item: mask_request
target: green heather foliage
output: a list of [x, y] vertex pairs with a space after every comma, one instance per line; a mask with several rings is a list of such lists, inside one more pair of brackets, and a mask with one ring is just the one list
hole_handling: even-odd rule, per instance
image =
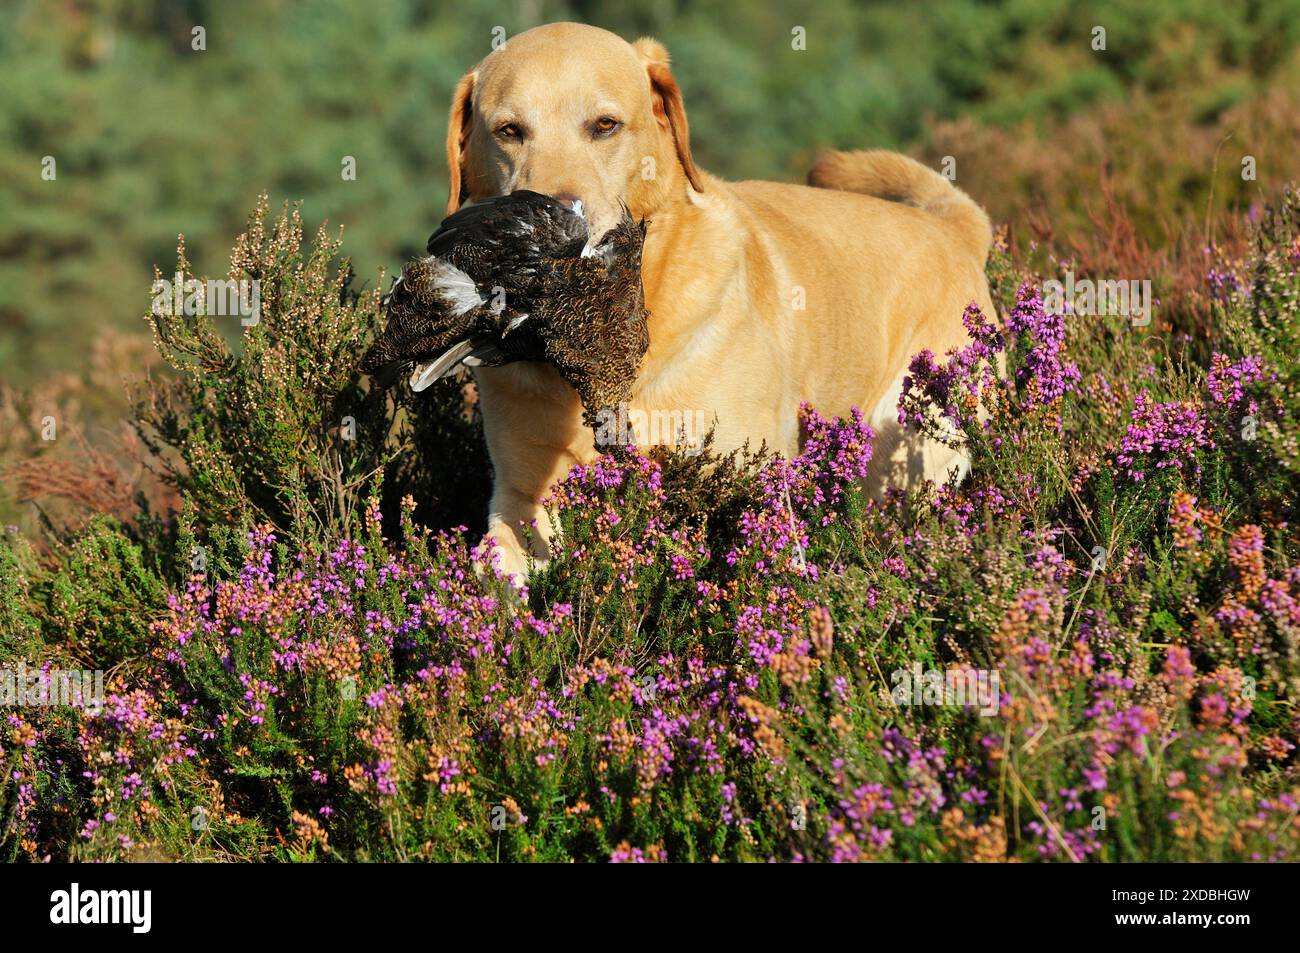
[[[177, 518], [100, 519], [37, 550], [18, 532], [0, 541], [0, 668], [107, 669], [104, 707], [6, 706], [0, 741], [0, 854], [17, 859], [512, 860], [1300, 860], [1297, 697], [1300, 675], [1296, 337], [1300, 334], [1300, 199], [1291, 192], [1262, 217], [1243, 260], [1206, 259], [1218, 330], [1202, 349], [1118, 317], [1056, 315], [1001, 242], [988, 267], [999, 315], [965, 314], [971, 344], [949, 355], [917, 354], [899, 412], [908, 425], [964, 444], [974, 464], [966, 481], [867, 502], [856, 486], [871, 453], [870, 427], [804, 408], [805, 448], [793, 461], [749, 450], [724, 457], [623, 448], [573, 470], [547, 503], [559, 531], [549, 560], [517, 594], [491, 569], [491, 547], [456, 524], [481, 519], [489, 477], [472, 392], [457, 381], [423, 396], [375, 387], [354, 369], [379, 320], [375, 292], [354, 293], [338, 241], [324, 232], [307, 248], [296, 210], [269, 221], [264, 199], [232, 254], [230, 275], [262, 281], [261, 320], [229, 344], [215, 316], [154, 314], [158, 348], [176, 372], [138, 391], [136, 425], [181, 499]], [[994, 694], [946, 698], [925, 673], [994, 685]]]
[[[382, 323], [378, 292], [353, 293], [351, 266], [335, 262], [341, 241], [320, 230], [310, 251], [302, 250], [302, 222], [296, 207], [269, 224], [264, 195], [232, 254], [230, 280], [258, 282], [261, 309], [254, 319], [209, 315], [202, 300], [193, 316], [183, 307], [178, 314], [164, 295], [150, 316], [159, 350], [177, 374], [153, 381], [136, 402], [137, 429], [185, 500], [184, 535], [193, 558], [208, 559], [207, 548], [194, 541], [200, 534], [213, 540], [218, 568], [231, 568], [250, 528], [261, 520], [282, 528], [295, 542], [320, 544], [350, 534], [368, 485], [388, 465], [388, 491], [414, 492], [438, 479], [440, 486], [455, 486], [464, 503], [454, 504], [424, 492], [439, 516], [480, 518], [487, 492], [466, 492], [462, 485], [476, 479], [484, 486], [485, 450], [462, 392], [450, 386], [439, 388], [431, 401], [413, 401], [403, 392], [395, 405], [384, 392], [365, 389], [355, 365], [366, 341]], [[248, 321], [237, 348], [226, 342], [218, 322]], [[182, 241], [175, 273], [192, 278]]]
[[54, 571], [41, 574], [38, 590], [33, 596], [48, 614], [42, 620], [42, 630], [77, 658], [94, 661], [96, 667], [109, 668], [135, 659], [148, 650], [147, 640], [142, 637], [142, 624], [154, 617], [165, 598], [165, 585], [144, 563], [142, 551], [112, 520], [96, 516], [83, 533], [62, 553]]

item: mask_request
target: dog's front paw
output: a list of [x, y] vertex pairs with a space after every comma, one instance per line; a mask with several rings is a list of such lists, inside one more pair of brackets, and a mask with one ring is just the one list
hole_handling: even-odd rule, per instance
[[476, 575], [482, 584], [494, 581], [504, 582], [515, 603], [520, 604], [527, 601], [527, 582], [532, 571], [543, 567], [548, 560], [535, 558], [524, 552], [521, 547], [498, 541], [496, 537], [486, 536], [475, 550], [473, 562]]

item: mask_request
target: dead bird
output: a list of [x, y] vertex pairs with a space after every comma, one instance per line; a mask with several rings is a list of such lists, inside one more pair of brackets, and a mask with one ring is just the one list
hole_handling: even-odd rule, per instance
[[636, 377], [649, 345], [648, 314], [644, 304], [641, 265], [647, 223], [634, 221], [626, 209], [620, 222], [603, 237], [591, 256], [562, 260], [547, 284], [551, 294], [544, 299], [535, 324], [530, 330], [541, 342], [545, 358], [578, 393], [582, 402], [584, 421], [594, 429], [599, 413], [629, 400]]
[[629, 398], [636, 373], [648, 347], [648, 327], [641, 278], [641, 259], [646, 223], [636, 223], [625, 209], [622, 220], [593, 246], [579, 202], [571, 209], [540, 193], [520, 191], [468, 206], [445, 220], [428, 242], [429, 257], [406, 264], [387, 299], [388, 326], [363, 359], [362, 368], [375, 376], [394, 364], [413, 363], [410, 385], [417, 392], [462, 366], [495, 366], [521, 360], [550, 362], [582, 399], [585, 421], [594, 428], [597, 413]]

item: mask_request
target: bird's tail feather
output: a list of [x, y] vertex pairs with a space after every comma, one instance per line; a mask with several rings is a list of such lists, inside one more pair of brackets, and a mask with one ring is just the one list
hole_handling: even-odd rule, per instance
[[410, 374], [409, 382], [412, 390], [418, 392], [423, 391], [436, 381], [453, 370], [464, 360], [472, 354], [476, 346], [474, 341], [467, 339], [459, 342], [448, 349], [431, 361], [417, 363]]

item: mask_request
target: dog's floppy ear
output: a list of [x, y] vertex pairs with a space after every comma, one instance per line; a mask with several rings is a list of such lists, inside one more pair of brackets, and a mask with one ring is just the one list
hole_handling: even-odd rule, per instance
[[645, 65], [650, 84], [654, 111], [657, 120], [672, 136], [677, 157], [688, 180], [696, 192], [704, 192], [702, 179], [693, 161], [689, 138], [689, 129], [681, 92], [669, 68], [669, 55], [667, 49], [659, 41], [646, 37], [638, 40], [632, 45]]
[[447, 210], [449, 216], [457, 211], [465, 197], [464, 172], [465, 147], [472, 129], [472, 98], [477, 75], [474, 70], [463, 76], [458, 83], [452, 98], [446, 145], [449, 180], [449, 192]]

